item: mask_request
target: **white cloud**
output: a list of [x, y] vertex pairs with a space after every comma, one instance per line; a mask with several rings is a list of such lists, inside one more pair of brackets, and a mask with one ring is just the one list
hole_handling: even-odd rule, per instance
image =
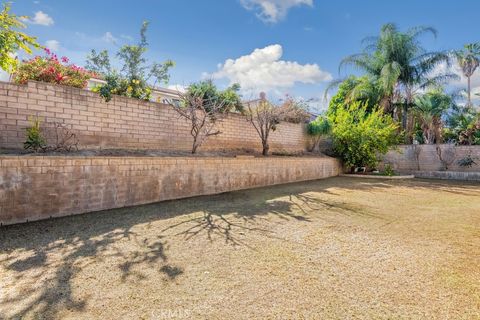
[[102, 36], [102, 40], [108, 43], [112, 43], [113, 44], [117, 43], [117, 41], [118, 41], [116, 37], [114, 37], [112, 33], [108, 31], [109, 32], [107, 32]]
[[42, 11], [37, 11], [34, 16], [34, 17], [30, 19], [26, 19], [27, 22], [33, 24], [41, 25], [46, 26], [50, 26], [54, 24], [54, 20], [47, 14]]
[[297, 6], [307, 5], [308, 6], [313, 6], [313, 0], [240, 0], [242, 6], [248, 10], [252, 10], [255, 11], [258, 18], [265, 22], [271, 23], [275, 23], [279, 21], [285, 17], [290, 9]]
[[60, 42], [56, 40], [47, 40], [45, 43], [45, 47], [46, 47], [51, 50], [55, 52], [59, 50], [60, 48]]
[[331, 74], [321, 70], [317, 64], [307, 64], [303, 65], [293, 61], [285, 61], [281, 60], [283, 50], [281, 46], [277, 44], [260, 49], [256, 49], [248, 55], [243, 56], [236, 59], [228, 59], [222, 64], [218, 64], [218, 71], [212, 74], [205, 74], [204, 77], [209, 77], [215, 79], [228, 79], [231, 83], [239, 83], [243, 92], [250, 92], [269, 91], [294, 87], [293, 86], [297, 83], [313, 84], [332, 80]]

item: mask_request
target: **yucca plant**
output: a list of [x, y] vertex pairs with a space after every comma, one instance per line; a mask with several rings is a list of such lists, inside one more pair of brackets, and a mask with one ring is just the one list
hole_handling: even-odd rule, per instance
[[41, 130], [41, 120], [37, 117], [30, 117], [31, 126], [26, 129], [26, 140], [24, 143], [24, 148], [27, 150], [32, 150], [35, 152], [37, 152], [45, 149], [47, 144]]

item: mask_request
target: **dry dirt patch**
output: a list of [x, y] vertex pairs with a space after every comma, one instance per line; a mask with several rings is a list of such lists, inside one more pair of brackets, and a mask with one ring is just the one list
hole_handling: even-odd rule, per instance
[[122, 209], [0, 228], [0, 318], [91, 319], [105, 318], [126, 319], [138, 318], [153, 319], [197, 318], [204, 319], [299, 318], [412, 318], [465, 319], [480, 318], [480, 184], [420, 180], [402, 181], [377, 181], [343, 178], [333, 178], [324, 180], [258, 189]]

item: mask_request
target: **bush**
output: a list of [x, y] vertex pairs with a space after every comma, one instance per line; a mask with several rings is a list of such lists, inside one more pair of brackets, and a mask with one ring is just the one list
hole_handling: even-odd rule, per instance
[[331, 116], [333, 145], [335, 154], [340, 157], [347, 166], [352, 168], [366, 166], [372, 168], [376, 167], [378, 163], [378, 154], [384, 154], [388, 151], [390, 147], [398, 143], [398, 128], [390, 116], [384, 114], [377, 108], [369, 112], [367, 111], [368, 105], [359, 102], [355, 102], [348, 106], [344, 106], [337, 108], [335, 116]]
[[63, 57], [60, 59], [48, 49], [44, 49], [46, 54], [44, 57], [36, 56], [35, 58], [22, 62], [14, 75], [14, 81], [17, 83], [24, 84], [31, 80], [52, 83], [74, 87], [81, 88], [86, 88], [90, 78], [95, 77], [95, 74], [73, 64], [69, 64], [69, 61], [67, 57]]
[[31, 127], [27, 128], [26, 131], [27, 137], [23, 147], [27, 150], [32, 149], [35, 153], [41, 150], [45, 150], [46, 146], [46, 141], [41, 130], [40, 125], [41, 122], [39, 118], [30, 117]]
[[307, 128], [307, 133], [311, 138], [311, 144], [309, 147], [309, 151], [314, 151], [318, 146], [323, 135], [324, 136], [330, 134], [331, 130], [331, 124], [327, 117], [323, 116], [318, 116], [316, 119], [308, 123]]
[[386, 164], [384, 168], [384, 175], [389, 176], [394, 176], [395, 174], [395, 173], [391, 164]]
[[105, 77], [106, 84], [94, 87], [92, 91], [100, 94], [104, 99], [107, 103], [111, 100], [113, 95], [118, 95], [133, 98], [139, 99], [147, 101], [151, 99], [151, 90], [145, 81], [140, 79], [126, 79], [121, 77], [115, 73], [110, 74]]

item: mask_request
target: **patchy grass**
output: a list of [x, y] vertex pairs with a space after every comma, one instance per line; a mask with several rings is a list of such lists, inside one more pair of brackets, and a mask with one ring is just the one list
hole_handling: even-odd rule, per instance
[[335, 178], [324, 180], [265, 188], [122, 209], [0, 228], [0, 317], [61, 319], [128, 318], [162, 319], [173, 318], [243, 319], [260, 318], [412, 318], [465, 319], [480, 318], [480, 185], [455, 182], [416, 180], [393, 181]]

